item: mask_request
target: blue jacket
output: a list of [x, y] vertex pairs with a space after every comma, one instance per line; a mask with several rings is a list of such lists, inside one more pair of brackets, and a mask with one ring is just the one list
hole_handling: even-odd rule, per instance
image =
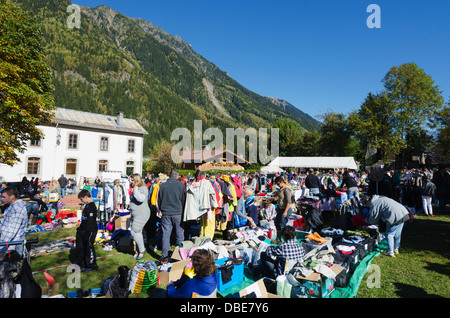
[[192, 279], [185, 275], [184, 275], [177, 281], [167, 286], [167, 290], [169, 298], [191, 298], [193, 291], [203, 296], [211, 295], [217, 287], [216, 272], [210, 275], [202, 278], [195, 276]]

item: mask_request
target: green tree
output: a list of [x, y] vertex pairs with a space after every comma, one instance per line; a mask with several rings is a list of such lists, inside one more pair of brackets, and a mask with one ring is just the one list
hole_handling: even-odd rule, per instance
[[[399, 66], [395, 66], [390, 69], [383, 80], [386, 94], [391, 104], [390, 109], [394, 110], [392, 114], [399, 122], [399, 131], [404, 141], [406, 141], [407, 136], [412, 137], [418, 128], [423, 129], [431, 124], [431, 120], [438, 109], [442, 108], [444, 101], [439, 86], [436, 85], [430, 76], [426, 74], [424, 70], [419, 68], [415, 63], [407, 63]], [[406, 160], [404, 151], [402, 154], [402, 164]], [[420, 139], [415, 141], [416, 146]]]
[[300, 152], [302, 156], [318, 156], [320, 155], [319, 150], [319, 143], [321, 135], [318, 131], [308, 131], [304, 133], [300, 147]]
[[52, 82], [52, 74], [44, 59], [41, 47], [41, 34], [37, 22], [32, 18], [31, 14], [6, 1], [1, 1], [0, 6], [0, 131], [0, 163], [14, 165], [18, 160], [17, 151], [22, 152], [26, 149], [27, 141], [42, 137], [42, 132], [35, 126], [51, 123], [55, 106], [52, 94], [53, 89]]
[[321, 116], [324, 124], [321, 129], [321, 137], [319, 143], [319, 153], [324, 156], [354, 156], [356, 149], [356, 145], [353, 140], [348, 118], [343, 114], [329, 111]]
[[442, 109], [438, 110], [434, 119], [434, 127], [437, 128], [437, 136], [436, 140], [434, 144], [434, 151], [436, 155], [438, 161], [443, 162], [450, 162], [450, 101]]
[[387, 94], [383, 93], [376, 95], [369, 93], [367, 97], [358, 110], [349, 114], [349, 125], [350, 125], [355, 137], [358, 140], [360, 149], [375, 148], [378, 150], [380, 159], [387, 163], [392, 156], [398, 153], [405, 148], [405, 142], [402, 138], [399, 132], [399, 124], [397, 118], [392, 115], [395, 106], [390, 100]]
[[300, 150], [302, 139], [303, 132], [301, 126], [296, 122], [292, 120], [288, 119], [279, 119], [274, 123], [273, 128], [279, 128], [279, 156], [297, 156], [301, 155]]
[[154, 146], [151, 152], [146, 169], [148, 171], [152, 171], [156, 173], [163, 173], [169, 175], [172, 169], [179, 169], [181, 165], [174, 162], [172, 158], [172, 149], [175, 143], [170, 143], [164, 140], [163, 139], [160, 143]]

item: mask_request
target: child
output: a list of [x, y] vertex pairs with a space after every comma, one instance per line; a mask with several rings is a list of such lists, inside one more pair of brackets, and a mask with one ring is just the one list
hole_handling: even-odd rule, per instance
[[268, 200], [263, 203], [263, 208], [261, 208], [261, 214], [264, 219], [268, 221], [270, 221], [274, 220], [276, 216], [276, 212], [275, 207], [270, 200]]
[[98, 269], [96, 262], [96, 257], [94, 245], [97, 233], [97, 209], [95, 203], [94, 203], [89, 190], [84, 189], [79, 192], [78, 197], [85, 206], [84, 207], [82, 213], [80, 226], [78, 227], [76, 235], [76, 250], [77, 264], [81, 267], [83, 272], [87, 272]]

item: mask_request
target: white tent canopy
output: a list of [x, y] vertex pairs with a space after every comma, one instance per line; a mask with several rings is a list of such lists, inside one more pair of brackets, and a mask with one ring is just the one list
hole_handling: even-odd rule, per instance
[[357, 170], [357, 165], [353, 157], [276, 157], [268, 166], [276, 167], [297, 168], [336, 168], [340, 169], [344, 168], [348, 169]]
[[284, 170], [277, 166], [263, 166], [265, 167], [261, 167], [260, 171], [263, 173], [271, 174], [275, 173], [279, 173], [283, 171]]

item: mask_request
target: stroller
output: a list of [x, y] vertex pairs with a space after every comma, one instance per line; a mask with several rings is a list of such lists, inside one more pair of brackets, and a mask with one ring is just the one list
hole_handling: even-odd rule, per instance
[[[38, 239], [28, 241], [0, 242], [0, 250], [2, 251], [0, 254], [0, 298], [40, 298], [42, 293], [41, 288], [33, 278], [30, 265], [29, 266], [31, 244], [38, 242]], [[10, 250], [11, 246], [20, 247], [16, 250]]]

